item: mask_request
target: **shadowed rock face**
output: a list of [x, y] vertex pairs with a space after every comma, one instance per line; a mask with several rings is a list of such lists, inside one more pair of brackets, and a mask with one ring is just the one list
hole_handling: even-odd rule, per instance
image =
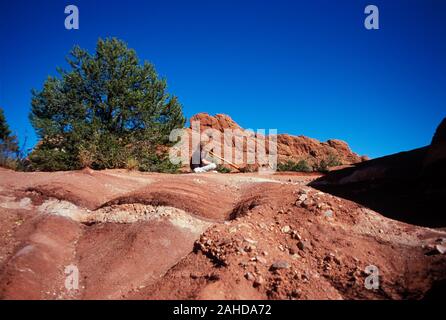
[[445, 117], [438, 127], [435, 133], [431, 144], [434, 145], [438, 143], [445, 143], [446, 141], [446, 119]]
[[312, 185], [317, 188], [363, 204], [392, 218], [414, 224], [435, 227], [446, 227], [446, 215], [444, 211], [444, 199], [446, 195], [446, 119], [443, 119], [436, 132], [430, 145], [422, 148], [383, 157], [358, 164], [354, 167], [336, 171], [314, 181]]
[[437, 129], [435, 134], [433, 138], [426, 157], [423, 164], [423, 174], [433, 179], [437, 180], [438, 183], [444, 182], [446, 167], [446, 117], [441, 123]]
[[[287, 160], [298, 161], [304, 159], [310, 164], [315, 164], [332, 157], [339, 161], [339, 165], [349, 165], [362, 162], [364, 158], [351, 151], [347, 143], [343, 141], [333, 139], [326, 142], [321, 142], [315, 139], [303, 136], [294, 136], [286, 134], [279, 134], [277, 137], [277, 151], [279, 163], [289, 161]], [[223, 133], [225, 129], [235, 130], [242, 136], [246, 131], [227, 115], [219, 114], [212, 116], [206, 113], [201, 113], [194, 116], [190, 119], [191, 124], [198, 121], [200, 124], [200, 132], [202, 133], [209, 129], [213, 129]], [[235, 150], [236, 145], [234, 140], [229, 143], [225, 144], [222, 136], [222, 144], [225, 148], [229, 147]], [[268, 153], [269, 151], [269, 136], [264, 137], [266, 141], [265, 146]], [[248, 147], [246, 143], [243, 147], [244, 158], [245, 160]], [[256, 144], [260, 135], [255, 135], [252, 139]], [[246, 164], [242, 164], [241, 167], [246, 167]]]

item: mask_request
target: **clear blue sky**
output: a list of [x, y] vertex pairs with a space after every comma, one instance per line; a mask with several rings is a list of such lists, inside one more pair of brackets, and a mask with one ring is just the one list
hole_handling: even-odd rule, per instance
[[[27, 134], [30, 147], [36, 142], [36, 136], [28, 120], [32, 87], [40, 89], [47, 75], [56, 75], [56, 66], [66, 66], [65, 57], [74, 44], [78, 44], [92, 52], [98, 37], [119, 37], [136, 50], [140, 58], [154, 63], [159, 73], [168, 79], [169, 91], [179, 97], [187, 117], [199, 112], [230, 114], [243, 128], [277, 128], [279, 133], [302, 134], [322, 140], [337, 138], [347, 141], [355, 152], [375, 157], [422, 146], [428, 144], [437, 125], [446, 113], [446, 0], [362, 0], [262, 1], [247, 0], [157, 1], [143, 0], [111, 1], [16, 0], [0, 2], [0, 103], [12, 128], [22, 140]], [[80, 30], [70, 31], [64, 29], [64, 7], [75, 3], [80, 9]], [[380, 10], [380, 30], [369, 31], [364, 28], [364, 9], [367, 4], [376, 4]]]

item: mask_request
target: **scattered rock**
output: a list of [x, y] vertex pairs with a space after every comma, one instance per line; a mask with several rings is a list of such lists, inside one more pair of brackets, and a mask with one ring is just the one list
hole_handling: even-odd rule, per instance
[[293, 290], [292, 290], [291, 295], [293, 298], [297, 298], [301, 295], [300, 294], [299, 290], [295, 289]]
[[252, 245], [257, 245], [258, 241], [253, 240], [248, 238], [244, 238], [244, 241]]
[[290, 268], [290, 264], [288, 262], [284, 261], [277, 261], [271, 265], [270, 270], [273, 271], [285, 269], [289, 269]]
[[216, 281], [220, 280], [220, 275], [213, 273], [211, 273], [206, 276], [207, 280], [215, 282]]
[[446, 246], [444, 245], [436, 245], [435, 248], [437, 252], [441, 254], [445, 254], [446, 252]]
[[324, 216], [328, 218], [332, 218], [333, 216], [333, 211], [331, 210], [327, 210], [324, 212]]
[[283, 233], [284, 233], [288, 234], [291, 230], [290, 226], [287, 225], [285, 226], [281, 229], [282, 234]]
[[257, 261], [263, 264], [266, 264], [267, 262], [268, 261], [264, 258], [260, 256], [256, 256], [255, 259], [255, 261]]
[[250, 281], [254, 281], [255, 279], [254, 275], [250, 272], [246, 272], [248, 273], [245, 273], [245, 278]]
[[293, 239], [301, 240], [302, 238], [298, 232], [294, 230], [291, 232], [291, 234]]
[[262, 276], [258, 276], [254, 282], [254, 286], [257, 287], [258, 287], [264, 284], [265, 282], [264, 278]]
[[223, 239], [220, 243], [220, 246], [225, 246], [230, 245], [232, 241], [230, 240], [232, 239], [227, 238]]
[[321, 209], [327, 206], [326, 205], [325, 203], [318, 203], [317, 206], [318, 209]]
[[314, 205], [313, 201], [306, 199], [308, 200], [306, 200], [303, 202], [301, 204], [302, 207], [307, 209], [313, 206]]
[[303, 251], [310, 246], [308, 244], [306, 241], [299, 241], [297, 244], [298, 249]]

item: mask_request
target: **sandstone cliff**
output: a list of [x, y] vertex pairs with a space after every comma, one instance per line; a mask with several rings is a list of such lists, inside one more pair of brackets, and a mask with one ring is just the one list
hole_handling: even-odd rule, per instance
[[[294, 136], [286, 134], [277, 134], [277, 147], [278, 163], [284, 163], [288, 161], [297, 162], [304, 159], [310, 166], [317, 167], [323, 161], [328, 162], [332, 165], [349, 165], [361, 162], [367, 159], [367, 157], [362, 157], [351, 151], [347, 143], [343, 141], [334, 139], [323, 142], [304, 136]], [[199, 113], [190, 119], [192, 130], [192, 123], [199, 122], [201, 134], [209, 129], [213, 129], [223, 133], [227, 129], [231, 129], [236, 133], [235, 136], [239, 136], [244, 134], [245, 130], [238, 125], [229, 115], [219, 114], [212, 116], [206, 113]], [[249, 166], [245, 163], [247, 158], [246, 153], [250, 151], [246, 141], [243, 147], [237, 146], [233, 138], [230, 142], [224, 141], [223, 134], [221, 140], [223, 147], [239, 148], [243, 148], [244, 161], [241, 165], [242, 168]], [[272, 141], [271, 136], [265, 136], [265, 148], [268, 156], [270, 148], [269, 142]], [[251, 138], [257, 143], [262, 136], [256, 134]], [[256, 163], [253, 167], [257, 167]]]

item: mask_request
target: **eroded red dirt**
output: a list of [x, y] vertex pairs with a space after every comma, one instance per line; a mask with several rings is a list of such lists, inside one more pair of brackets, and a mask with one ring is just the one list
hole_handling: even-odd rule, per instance
[[[446, 243], [446, 232], [439, 229], [418, 227], [389, 219], [356, 203], [324, 193], [307, 186], [317, 175], [282, 174], [271, 176], [252, 174], [203, 174], [171, 175], [135, 173], [122, 170], [48, 173], [18, 173], [0, 169], [0, 298], [5, 299], [394, 299], [423, 298], [433, 286], [446, 280], [446, 256], [436, 249]], [[368, 290], [364, 284], [367, 266], [376, 266], [379, 271], [379, 290]], [[65, 268], [70, 265], [79, 268], [79, 290], [67, 290]]]

